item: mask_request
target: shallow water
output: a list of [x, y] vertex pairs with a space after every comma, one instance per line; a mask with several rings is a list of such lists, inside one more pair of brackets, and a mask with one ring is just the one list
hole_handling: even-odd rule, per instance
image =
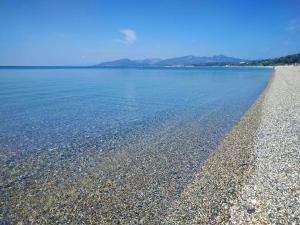
[[177, 198], [199, 168], [228, 132], [252, 104], [267, 84], [272, 71], [265, 68], [204, 68], [150, 69], [105, 69], [101, 68], [53, 69], [0, 69], [0, 157], [0, 169], [1, 181], [0, 186], [1, 202], [0, 221], [14, 222], [19, 221], [45, 223], [49, 222], [76, 223], [101, 221], [102, 223], [160, 221], [171, 202]]

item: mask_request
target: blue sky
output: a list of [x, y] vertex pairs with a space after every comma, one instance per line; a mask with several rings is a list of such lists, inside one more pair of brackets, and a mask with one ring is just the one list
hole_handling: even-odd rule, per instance
[[151, 58], [165, 58], [192, 54], [202, 56], [210, 56], [218, 54], [250, 59], [273, 57], [300, 52], [300, 0], [184, 0], [121, 0], [117, 1], [111, 0], [104, 1], [50, 0], [25, 1], [21, 0], [0, 0], [0, 65], [87, 65], [109, 60], [126, 57], [134, 59]]

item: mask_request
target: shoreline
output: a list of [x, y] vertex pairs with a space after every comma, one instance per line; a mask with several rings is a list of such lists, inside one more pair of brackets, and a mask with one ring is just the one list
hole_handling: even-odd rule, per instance
[[[273, 74], [267, 85], [254, 102], [241, 118], [237, 125], [230, 128], [220, 140], [222, 144], [213, 146], [210, 152], [214, 152], [199, 165], [194, 162], [206, 155], [199, 155], [199, 147], [191, 144], [199, 142], [201, 138], [208, 143], [206, 139], [210, 134], [199, 135], [202, 120], [189, 119], [182, 121], [178, 120], [179, 134], [173, 126], [164, 125], [161, 133], [151, 132], [145, 137], [149, 137], [147, 142], [138, 139], [136, 143], [130, 143], [117, 151], [98, 155], [92, 150], [82, 155], [77, 155], [75, 160], [61, 158], [61, 154], [69, 154], [58, 149], [51, 150], [51, 155], [46, 154], [39, 156], [38, 161], [33, 158], [22, 163], [22, 169], [14, 177], [26, 170], [33, 165], [42, 171], [35, 174], [34, 183], [27, 179], [28, 184], [8, 193], [8, 196], [13, 196], [11, 205], [19, 205], [7, 213], [2, 218], [15, 222], [22, 218], [39, 223], [53, 221], [100, 221], [104, 223], [127, 222], [145, 223], [149, 221], [168, 224], [179, 223], [191, 224], [195, 223], [208, 224], [218, 224], [229, 221], [232, 213], [231, 209], [253, 171], [254, 154], [253, 150], [255, 135], [260, 123], [261, 114], [266, 93], [274, 77]], [[85, 214], [86, 206], [97, 206], [97, 199], [101, 199], [102, 208], [93, 208], [90, 214]], [[52, 170], [44, 167], [48, 165], [50, 169], [53, 161], [62, 163], [52, 176]], [[209, 120], [205, 120], [206, 125], [210, 121], [212, 127], [221, 127]], [[46, 201], [48, 205], [44, 208], [39, 206], [41, 201]], [[168, 156], [171, 156], [184, 163], [180, 164]], [[184, 152], [175, 150], [183, 147], [187, 146]], [[38, 195], [40, 188], [45, 191], [46, 195], [42, 192]], [[120, 142], [116, 142], [113, 146], [119, 146]], [[56, 182], [64, 178], [60, 185]], [[44, 212], [52, 210], [51, 215]], [[95, 193], [95, 189], [103, 190]], [[231, 106], [236, 108], [239, 103]], [[211, 135], [218, 135], [213, 131]], [[83, 175], [81, 171], [88, 171]], [[208, 119], [213, 115], [208, 114]], [[164, 144], [167, 139], [169, 144]], [[80, 167], [80, 173], [76, 172]], [[66, 188], [60, 188], [62, 184]], [[235, 150], [231, 146], [236, 146]], [[2, 216], [0, 211], [0, 221]], [[60, 205], [64, 204], [64, 208]]]
[[243, 183], [250, 174], [252, 169], [253, 153], [253, 147], [255, 135], [260, 123], [262, 109], [265, 96], [272, 83], [274, 76], [274, 71], [269, 81], [268, 85], [255, 102], [245, 114], [240, 121], [225, 137], [217, 149], [207, 160], [196, 176], [194, 180], [184, 191], [179, 200], [175, 201], [166, 219], [166, 223], [177, 224], [218, 224], [230, 221], [230, 207], [233, 201], [237, 197], [237, 193], [241, 190]]
[[[200, 100], [194, 107], [183, 107], [170, 114], [163, 114], [161, 119], [157, 116], [147, 124], [142, 123], [130, 131], [115, 133], [106, 139], [99, 136], [83, 137], [83, 139], [73, 139], [71, 144], [62, 147], [48, 148], [35, 154], [29, 154], [5, 166], [9, 158], [5, 159], [0, 175], [5, 178], [1, 185], [0, 209], [0, 221], [38, 223], [83, 223], [81, 222], [109, 224], [120, 223], [160, 223], [164, 220], [169, 207], [194, 178], [194, 176], [225, 136], [240, 119], [265, 87], [269, 79], [270, 71], [255, 70], [249, 73], [250, 82], [241, 80], [245, 91], [239, 85], [231, 83], [235, 81], [235, 76], [225, 79], [230, 89], [224, 90], [225, 98], [216, 96], [204, 101]], [[243, 90], [241, 97], [236, 94]], [[257, 79], [251, 79], [252, 73]], [[201, 86], [195, 85], [196, 90]]]
[[300, 144], [299, 140], [300, 132], [300, 67], [280, 66], [275, 68], [275, 74], [273, 82], [267, 94], [263, 109], [261, 121], [254, 147], [255, 159], [255, 169], [246, 183], [231, 209], [231, 221], [235, 224], [300, 224], [300, 211], [299, 207], [300, 203]]
[[[166, 218], [166, 223], [179, 224], [247, 224], [276, 223], [299, 222], [299, 209], [297, 212], [297, 192], [299, 195], [299, 186], [297, 191], [297, 186], [289, 184], [290, 189], [289, 196], [293, 195], [295, 199], [291, 200], [287, 197], [284, 199], [279, 195], [284, 191], [285, 185], [280, 192], [273, 191], [269, 193], [268, 188], [272, 189], [272, 183], [265, 187], [266, 180], [261, 178], [265, 176], [272, 180], [276, 183], [278, 179], [271, 169], [274, 159], [273, 149], [277, 143], [272, 143], [264, 149], [264, 154], [271, 155], [268, 160], [269, 169], [259, 169], [266, 164], [266, 160], [259, 151], [262, 151], [259, 142], [265, 143], [268, 139], [268, 135], [262, 136], [262, 129], [267, 126], [269, 122], [277, 121], [275, 117], [277, 109], [273, 109], [273, 118], [268, 118], [268, 114], [267, 110], [272, 98], [276, 101], [280, 101], [273, 97], [276, 93], [276, 87], [281, 85], [283, 81], [279, 79], [289, 73], [290, 70], [296, 70], [297, 75], [300, 75], [300, 68], [290, 67], [275, 67], [271, 78], [266, 88], [236, 126], [230, 132], [219, 146], [215, 153], [212, 154], [197, 174], [193, 182], [187, 187], [178, 200], [173, 203]], [[289, 168], [289, 171], [293, 170], [293, 182], [300, 183], [299, 178], [299, 165], [293, 164], [294, 168]], [[279, 168], [276, 172], [283, 172], [279, 169], [285, 169], [293, 159], [289, 158], [286, 162], [282, 162], [282, 158], [278, 157], [277, 163]], [[299, 150], [296, 146], [297, 138], [300, 134], [295, 133], [294, 154], [299, 158]], [[287, 211], [286, 207], [290, 205], [290, 201], [294, 201], [292, 208]], [[287, 133], [282, 133], [282, 140], [288, 139]], [[288, 90], [283, 90], [287, 92], [287, 96], [292, 95]], [[283, 123], [290, 118], [282, 118]], [[279, 147], [277, 153], [283, 150]], [[287, 83], [287, 88], [292, 84]], [[261, 186], [255, 185], [260, 182]], [[295, 97], [291, 100], [297, 101]], [[285, 148], [290, 148], [286, 144]], [[285, 177], [281, 179], [287, 181]], [[279, 128], [282, 124], [277, 125]], [[268, 209], [272, 206], [272, 210]]]

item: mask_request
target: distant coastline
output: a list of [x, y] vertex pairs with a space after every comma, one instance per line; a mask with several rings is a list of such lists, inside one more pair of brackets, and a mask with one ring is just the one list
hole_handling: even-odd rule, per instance
[[179, 57], [164, 59], [154, 59], [132, 60], [127, 58], [115, 60], [116, 61], [103, 62], [93, 66], [96, 67], [190, 67], [213, 66], [272, 66], [283, 65], [300, 64], [300, 53], [298, 54], [289, 55], [278, 58], [267, 59], [257, 60], [248, 60], [230, 57], [223, 55], [218, 55], [210, 57], [202, 56], [195, 56], [191, 55]]
[[200, 57], [191, 55], [187, 56], [172, 58], [162, 60], [160, 59], [147, 59], [141, 60], [121, 59], [113, 61], [100, 63], [95, 65], [86, 65], [82, 66], [76, 65], [63, 65], [59, 66], [55, 65], [38, 66], [30, 65], [32, 66], [16, 65], [12, 66], [0, 65], [0, 69], [77, 69], [84, 68], [82, 69], [95, 68], [186, 68], [209, 67], [240, 67], [251, 66], [249, 67], [257, 66], [261, 67], [272, 66], [295, 65], [300, 65], [300, 53], [297, 54], [289, 55], [277, 58], [257, 60], [246, 60], [220, 55], [215, 56], [211, 57]]
[[225, 64], [227, 65], [183, 65], [163, 66], [0, 66], [0, 70], [24, 70], [29, 69], [27, 70], [34, 69], [51, 69], [56, 70], [63, 69], [92, 69], [90, 70], [97, 69], [189, 69], [210, 68], [247, 68], [245, 67], [252, 68], [269, 68], [274, 66], [253, 65], [231, 65]]

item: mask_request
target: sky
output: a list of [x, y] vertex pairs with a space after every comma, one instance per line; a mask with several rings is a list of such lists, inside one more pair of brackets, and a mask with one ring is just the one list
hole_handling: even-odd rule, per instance
[[221, 54], [244, 59], [258, 59], [276, 57], [300, 52], [300, 0], [139, 0], [94, 0], [35, 0], [0, 0], [0, 65], [89, 65], [121, 58], [141, 59], [146, 58], [167, 58], [187, 55], [210, 56]]

